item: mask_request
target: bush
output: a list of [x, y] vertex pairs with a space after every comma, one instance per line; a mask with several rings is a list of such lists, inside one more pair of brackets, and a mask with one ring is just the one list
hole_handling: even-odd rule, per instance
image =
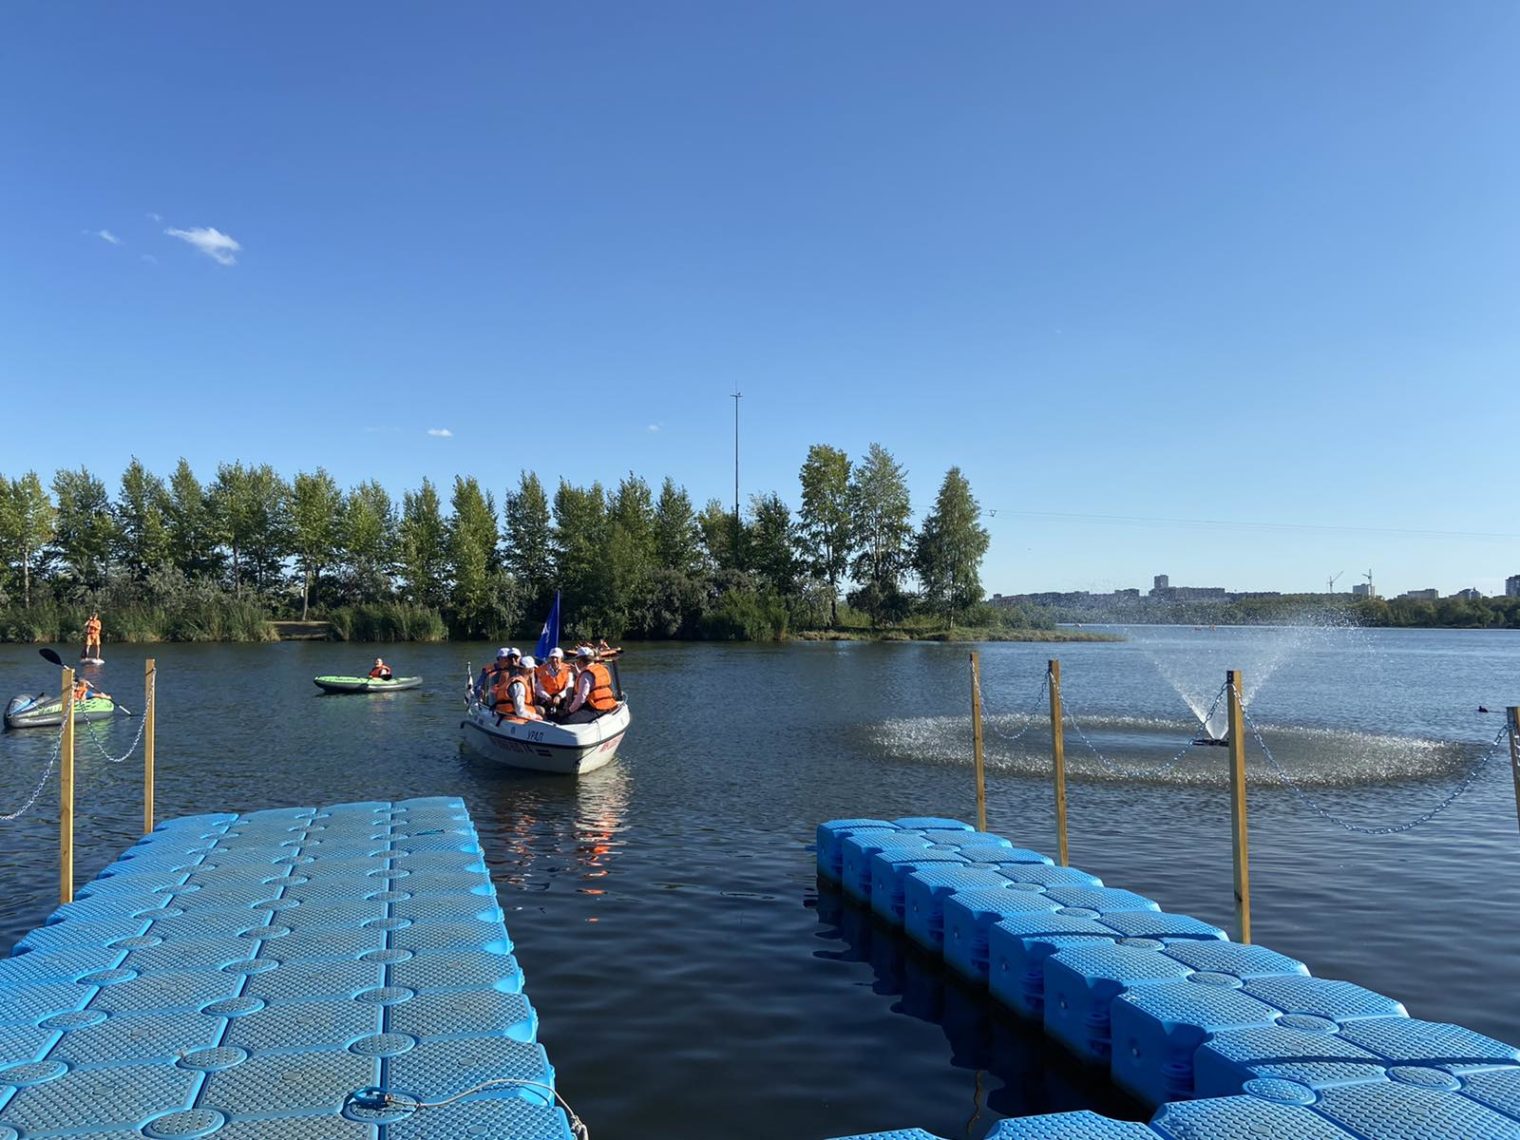
[[328, 612], [327, 617], [337, 639], [347, 641], [443, 641], [448, 639], [448, 629], [440, 613], [431, 607], [405, 602], [384, 602], [342, 607]]

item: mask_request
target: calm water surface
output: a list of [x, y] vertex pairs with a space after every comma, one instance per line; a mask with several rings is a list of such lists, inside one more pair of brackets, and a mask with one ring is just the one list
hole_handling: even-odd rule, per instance
[[[159, 646], [159, 815], [429, 794], [463, 795], [480, 830], [561, 1088], [599, 1137], [821, 1138], [914, 1124], [946, 1137], [980, 1137], [996, 1117], [1079, 1107], [1143, 1116], [1035, 1033], [1026, 1032], [816, 886], [809, 843], [818, 820], [845, 815], [947, 814], [973, 819], [966, 647], [929, 644], [633, 647], [622, 665], [635, 721], [616, 763], [579, 781], [512, 773], [460, 751], [457, 732], [465, 663], [487, 655], [480, 645], [396, 647], [397, 671], [426, 676], [422, 690], [371, 697], [319, 697], [311, 676], [364, 670], [367, 647], [294, 643], [266, 646]], [[989, 715], [989, 826], [1024, 845], [1054, 849], [1044, 722], [1033, 723], [1046, 656], [1060, 654], [1068, 704], [1104, 763], [1070, 733], [1072, 862], [1176, 910], [1231, 925], [1230, 841], [1221, 749], [1186, 747], [1216, 694], [1226, 667], [1244, 669], [1252, 714], [1281, 763], [1319, 807], [1361, 826], [1397, 825], [1441, 801], [1489, 748], [1502, 717], [1474, 712], [1520, 702], [1520, 635], [1502, 632], [1138, 629], [1122, 644], [981, 646]], [[1303, 959], [1321, 976], [1347, 978], [1404, 1000], [1413, 1015], [1460, 1022], [1511, 1041], [1520, 1040], [1520, 884], [1516, 813], [1506, 756], [1488, 763], [1451, 809], [1411, 832], [1371, 837], [1338, 829], [1254, 754], [1251, 831], [1256, 940]], [[110, 765], [84, 736], [78, 756], [79, 877], [91, 877], [137, 837], [141, 762]], [[49, 914], [56, 896], [55, 786], [30, 815], [0, 827], [7, 890], [0, 900], [0, 945], [8, 946]], [[53, 736], [35, 729], [0, 736], [0, 811], [16, 807], [41, 770]], [[57, 674], [29, 648], [0, 645], [0, 696], [56, 685]], [[143, 648], [113, 646], [99, 679], [129, 707], [140, 708]], [[138, 722], [122, 717], [99, 732], [111, 752], [130, 745]]]

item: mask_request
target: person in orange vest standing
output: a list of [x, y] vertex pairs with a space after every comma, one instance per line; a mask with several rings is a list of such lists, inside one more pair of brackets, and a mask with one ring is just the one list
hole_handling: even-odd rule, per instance
[[596, 659], [594, 650], [586, 646], [577, 648], [576, 657], [577, 676], [574, 695], [561, 722], [569, 724], [590, 722], [617, 708], [618, 700], [609, 669]]
[[83, 651], [81, 655], [81, 659], [101, 658], [101, 635], [102, 625], [97, 612], [93, 612], [85, 624], [85, 641]]

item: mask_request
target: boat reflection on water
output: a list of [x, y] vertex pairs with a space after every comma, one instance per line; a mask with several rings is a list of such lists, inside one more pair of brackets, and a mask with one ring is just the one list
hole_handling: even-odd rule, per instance
[[971, 988], [899, 933], [882, 926], [867, 909], [848, 903], [841, 893], [820, 881], [816, 901], [820, 938], [841, 944], [839, 950], [815, 950], [816, 956], [870, 965], [874, 975], [871, 992], [896, 999], [889, 1010], [940, 1027], [950, 1047], [950, 1065], [977, 1073], [965, 1135], [982, 1136], [997, 1118], [1087, 1109], [1112, 1117], [1141, 1121], [1149, 1119], [1151, 1112], [1113, 1087], [1105, 1070], [1087, 1067], [1045, 1035], [1042, 1028], [1024, 1022], [997, 1005], [985, 991]]
[[[476, 810], [488, 808], [492, 816], [480, 828], [490, 836], [486, 849], [498, 887], [529, 891], [546, 891], [570, 878], [581, 895], [605, 896], [615, 860], [624, 847], [631, 787], [628, 770], [614, 765], [568, 786], [562, 779], [512, 773], [498, 783], [499, 792], [486, 803], [471, 804]], [[589, 913], [584, 921], [597, 922], [597, 916]], [[566, 797], [573, 800], [573, 810], [567, 811]]]

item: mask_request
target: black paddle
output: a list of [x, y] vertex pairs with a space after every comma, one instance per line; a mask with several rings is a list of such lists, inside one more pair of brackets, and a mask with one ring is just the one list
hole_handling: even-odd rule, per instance
[[[40, 655], [51, 663], [61, 667], [65, 665], [57, 652], [47, 647], [39, 649]], [[118, 702], [114, 706], [125, 715], [130, 716], [137, 715]]]

